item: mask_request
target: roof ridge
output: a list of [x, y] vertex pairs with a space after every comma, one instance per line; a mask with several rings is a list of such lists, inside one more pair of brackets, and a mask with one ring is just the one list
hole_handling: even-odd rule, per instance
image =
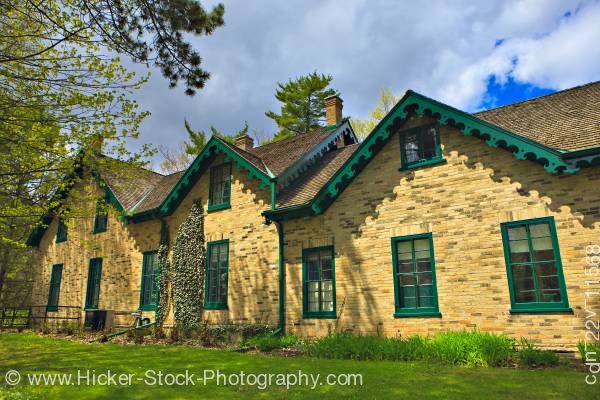
[[308, 135], [318, 130], [325, 130], [325, 127], [320, 127], [312, 130], [308, 132], [300, 134], [297, 134], [291, 137], [267, 143], [254, 147], [253, 146], [253, 150], [256, 149], [263, 149], [268, 146], [290, 142], [296, 139], [301, 138], [305, 135]]
[[153, 173], [162, 177], [167, 176], [169, 176], [161, 173], [160, 173], [151, 169], [135, 165], [132, 165], [123, 160], [104, 154], [100, 153], [99, 155], [106, 158], [126, 164], [129, 166], [149, 172]]
[[565, 93], [570, 91], [580, 89], [589, 86], [600, 84], [600, 80], [598, 81], [591, 82], [584, 84], [575, 86], [565, 89], [550, 93], [511, 103], [496, 107], [485, 110], [477, 111], [479, 112], [472, 113], [472, 115], [476, 115], [491, 111], [495, 111], [504, 108], [516, 105], [533, 101], [538, 100], [542, 98], [549, 97]]

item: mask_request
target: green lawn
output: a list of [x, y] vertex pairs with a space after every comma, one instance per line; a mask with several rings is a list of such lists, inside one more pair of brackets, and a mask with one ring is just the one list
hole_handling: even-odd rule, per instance
[[[146, 399], [159, 398], [163, 399], [216, 398], [272, 398], [301, 399], [322, 397], [373, 399], [377, 398], [462, 399], [600, 399], [600, 388], [585, 384], [585, 373], [565, 368], [538, 370], [450, 367], [435, 364], [392, 362], [369, 362], [277, 357], [217, 350], [209, 350], [180, 346], [95, 344], [87, 344], [26, 334], [0, 334], [0, 398], [52, 398], [105, 399], [133, 398]], [[363, 375], [363, 386], [339, 386], [317, 385], [315, 389], [305, 386], [287, 388], [274, 386], [261, 390], [254, 386], [218, 386], [213, 382], [206, 384], [197, 381], [195, 386], [149, 386], [135, 379], [143, 378], [146, 370], [162, 371], [166, 374], [185, 373], [186, 369], [200, 377], [205, 369], [219, 370], [223, 373], [270, 374], [296, 373], [300, 370], [307, 374], [319, 374], [323, 381], [328, 374], [350, 373]], [[91, 385], [33, 386], [23, 383], [27, 373], [55, 372], [76, 374], [78, 370], [95, 370], [97, 374], [106, 372], [135, 374], [131, 386], [95, 386]], [[5, 372], [12, 369], [18, 370], [23, 378], [20, 385], [13, 387], [5, 387]]]

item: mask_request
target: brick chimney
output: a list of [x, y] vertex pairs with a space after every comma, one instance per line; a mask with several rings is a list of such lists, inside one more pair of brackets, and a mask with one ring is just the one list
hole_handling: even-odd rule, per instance
[[254, 141], [249, 135], [245, 133], [235, 139], [234, 144], [237, 147], [244, 150], [248, 150], [253, 148], [254, 146]]
[[338, 125], [341, 123], [342, 117], [343, 100], [337, 95], [333, 95], [326, 98], [325, 97], [326, 119], [326, 126]]

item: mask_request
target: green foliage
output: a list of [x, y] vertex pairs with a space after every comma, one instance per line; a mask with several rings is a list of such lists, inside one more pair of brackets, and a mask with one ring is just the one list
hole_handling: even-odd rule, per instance
[[366, 336], [347, 334], [332, 334], [306, 343], [305, 350], [308, 355], [317, 357], [326, 358], [379, 361], [383, 360], [396, 361], [430, 361], [453, 365], [482, 366], [504, 366], [510, 363], [514, 355], [514, 341], [507, 336], [475, 331], [469, 332], [446, 332], [433, 337], [427, 337], [413, 336], [405, 338], [392, 338], [377, 336]]
[[363, 120], [352, 118], [351, 123], [354, 131], [360, 140], [364, 139], [387, 114], [401, 98], [403, 96], [395, 96], [391, 90], [386, 88], [381, 88], [379, 94], [379, 98], [378, 102], [371, 112], [369, 117]]
[[[197, 156], [203, 149], [207, 142], [206, 138], [208, 134], [204, 131], [199, 130], [197, 131], [193, 129], [187, 120], [185, 120], [185, 127], [189, 137], [189, 141], [184, 142], [185, 151], [188, 155]], [[211, 136], [215, 136], [232, 145], [238, 137], [249, 134], [248, 133], [249, 128], [246, 120], [243, 126], [238, 132], [231, 134], [224, 133], [213, 126], [210, 126], [210, 132]]]
[[287, 83], [278, 83], [278, 88], [275, 95], [276, 99], [282, 103], [280, 113], [278, 114], [272, 111], [265, 112], [266, 116], [274, 120], [279, 128], [279, 133], [274, 136], [274, 141], [305, 133], [324, 125], [325, 109], [325, 98], [336, 94], [335, 90], [328, 87], [333, 78], [328, 75], [318, 74], [316, 71], [308, 75], [302, 76], [293, 80], [290, 79]]
[[204, 288], [205, 244], [204, 233], [204, 219], [202, 206], [200, 201], [194, 201], [189, 215], [179, 228], [176, 235], [173, 248], [171, 269], [172, 281], [172, 291], [175, 321], [177, 327], [186, 331], [200, 326], [202, 314], [202, 303]]
[[519, 360], [521, 366], [534, 367], [549, 367], [558, 365], [559, 361], [559, 358], [557, 354], [551, 351], [538, 349], [532, 341], [525, 338], [522, 338], [520, 343]]
[[158, 256], [159, 272], [156, 284], [158, 288], [158, 302], [155, 317], [157, 332], [159, 335], [170, 308], [170, 292], [169, 290], [171, 278], [171, 268], [170, 261], [168, 258], [168, 246], [169, 242], [168, 237], [168, 229], [165, 221], [161, 221], [161, 237], [158, 249]]
[[246, 341], [246, 345], [254, 347], [263, 352], [269, 352], [277, 349], [286, 348], [292, 347], [299, 343], [298, 337], [293, 335], [280, 336], [271, 334], [256, 336], [251, 338]]
[[590, 360], [596, 362], [600, 359], [600, 342], [588, 342], [580, 341], [577, 346], [579, 352], [582, 360], [586, 363], [586, 360]]

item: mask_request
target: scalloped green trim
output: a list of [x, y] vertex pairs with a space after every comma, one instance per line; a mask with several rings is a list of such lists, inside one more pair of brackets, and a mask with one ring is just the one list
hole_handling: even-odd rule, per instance
[[[197, 175], [207, 167], [208, 161], [218, 154], [224, 154], [227, 161], [232, 161], [238, 171], [242, 169], [246, 170], [248, 174], [248, 179], [255, 179], [259, 181], [261, 188], [271, 188], [271, 184], [272, 178], [264, 172], [259, 169], [225, 144], [219, 139], [213, 136], [201, 152], [182, 176], [169, 194], [156, 209], [160, 214], [165, 215], [172, 213], [182, 200], [198, 177]], [[134, 214], [133, 219], [138, 215]], [[150, 212], [146, 211], [145, 214]]]
[[453, 122], [466, 137], [476, 134], [484, 138], [487, 145], [494, 148], [501, 147], [505, 148], [512, 152], [517, 159], [531, 159], [542, 163], [547, 171], [551, 173], [576, 173], [580, 166], [565, 162], [563, 156], [570, 153], [563, 153], [513, 133], [489, 123], [469, 114], [409, 90], [393, 108], [379, 123], [354, 153], [321, 190], [312, 201], [302, 206], [265, 212], [266, 218], [277, 219], [288, 218], [288, 214], [292, 218], [302, 215], [317, 215], [323, 212], [337, 197], [388, 140], [394, 125], [397, 121], [406, 119], [408, 115], [407, 108], [412, 105], [419, 116], [429, 113], [443, 126]]

